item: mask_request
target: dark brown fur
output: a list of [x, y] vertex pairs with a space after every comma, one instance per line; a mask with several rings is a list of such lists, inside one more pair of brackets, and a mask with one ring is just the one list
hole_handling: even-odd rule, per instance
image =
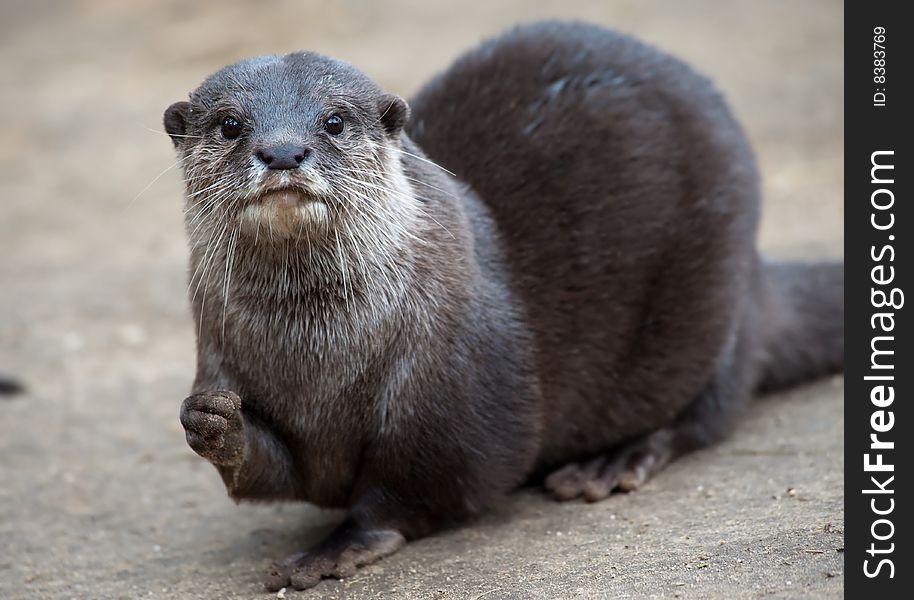
[[[741, 131], [712, 85], [680, 62], [623, 35], [585, 24], [540, 23], [516, 29], [469, 52], [418, 94], [410, 108], [346, 64], [312, 54], [256, 59], [226, 68], [166, 112], [165, 123], [183, 160], [188, 184], [193, 306], [199, 329], [197, 379], [181, 413], [190, 445], [217, 466], [233, 498], [256, 500], [300, 500], [349, 509], [348, 519], [318, 548], [273, 565], [267, 586], [308, 587], [324, 576], [340, 576], [450, 522], [477, 513], [532, 475], [565, 465], [545, 482], [560, 498], [602, 499], [616, 488], [632, 489], [677, 455], [717, 440], [754, 389], [781, 387], [841, 369], [843, 303], [840, 267], [763, 267], [754, 248], [760, 198], [754, 159]], [[273, 240], [238, 225], [273, 174], [251, 157], [279, 137], [312, 150], [313, 157], [283, 180], [324, 201], [330, 215], [324, 223]], [[237, 141], [220, 138], [218, 122], [228, 111], [240, 114], [248, 129]], [[319, 119], [334, 110], [346, 112], [347, 138], [321, 132]], [[457, 174], [454, 179], [424, 156]]]

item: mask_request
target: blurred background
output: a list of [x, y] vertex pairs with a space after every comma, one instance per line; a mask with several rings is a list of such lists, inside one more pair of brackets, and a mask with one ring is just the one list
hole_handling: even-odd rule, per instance
[[[213, 470], [187, 450], [176, 414], [193, 377], [193, 331], [188, 310], [180, 176], [171, 142], [162, 131], [161, 112], [217, 68], [243, 57], [308, 49], [343, 58], [405, 98], [463, 50], [517, 22], [549, 17], [583, 19], [619, 28], [687, 60], [715, 80], [748, 132], [760, 162], [766, 204], [760, 244], [769, 256], [841, 257], [843, 210], [843, 8], [839, 0], [648, 0], [474, 1], [366, 0], [229, 1], [93, 0], [55, 2], [21, 0], [0, 3], [0, 372], [24, 382], [26, 393], [0, 398], [0, 598], [17, 598], [43, 591], [50, 597], [249, 597], [259, 592], [258, 575], [271, 559], [295, 550], [336, 518], [305, 507], [233, 507]], [[741, 454], [728, 445], [699, 461], [687, 461], [642, 493], [592, 506], [555, 506], [531, 493], [515, 498], [502, 516], [406, 550], [352, 582], [322, 584], [340, 597], [516, 597], [561, 597], [625, 593], [734, 598], [805, 586], [803, 595], [840, 591], [840, 559], [795, 548], [804, 535], [842, 521], [840, 381], [814, 388], [807, 402], [774, 401], [752, 417], [738, 451], [755, 441], [774, 453]], [[758, 551], [759, 563], [734, 554], [742, 576], [701, 557], [717, 552], [723, 524], [755, 522], [782, 529], [798, 558]], [[768, 506], [803, 469], [810, 469], [809, 501], [792, 512]], [[597, 527], [617, 548], [636, 535], [645, 554], [628, 556], [624, 565], [605, 543], [598, 557], [585, 548]], [[709, 470], [730, 483], [712, 498], [694, 489]], [[684, 484], [704, 506], [690, 518], [680, 518], [694, 502], [674, 506]], [[573, 564], [549, 562], [549, 555], [582, 551]], [[549, 546], [556, 530], [572, 545]], [[753, 513], [733, 516], [734, 504]]]

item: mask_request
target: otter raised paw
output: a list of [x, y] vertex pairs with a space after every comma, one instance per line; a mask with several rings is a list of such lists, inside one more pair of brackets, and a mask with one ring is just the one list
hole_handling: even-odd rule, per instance
[[241, 465], [244, 456], [245, 444], [244, 430], [241, 412], [241, 401], [237, 394], [229, 391], [214, 391], [195, 394], [185, 399], [181, 406], [180, 419], [185, 429], [185, 434], [188, 444], [195, 452], [215, 465], [225, 467], [236, 467]]

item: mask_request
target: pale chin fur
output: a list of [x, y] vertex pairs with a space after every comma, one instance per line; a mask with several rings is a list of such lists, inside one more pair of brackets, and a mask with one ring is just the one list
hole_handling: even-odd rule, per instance
[[[353, 195], [342, 199], [341, 204], [352, 207], [357, 204], [373, 205], [374, 216], [373, 223], [335, 223], [334, 214], [336, 210], [320, 199], [334, 193], [326, 180], [318, 173], [307, 173], [307, 185], [314, 195], [292, 199], [285, 195], [296, 193], [282, 191], [272, 194], [244, 207], [240, 215], [241, 234], [263, 241], [296, 238], [321, 238], [331, 233], [332, 228], [342, 226], [344, 236], [354, 233], [362, 241], [371, 240], [375, 246], [374, 250], [383, 254], [385, 249], [389, 250], [406, 242], [406, 238], [414, 238], [413, 229], [418, 210], [418, 203], [397, 159], [389, 155], [384, 160], [385, 170], [392, 193], [379, 192], [376, 183], [372, 182], [361, 193], [370, 194], [372, 199]], [[275, 184], [280, 186], [291, 182], [286, 175]], [[262, 182], [266, 169], [257, 174], [257, 179]]]
[[[269, 192], [257, 202], [246, 206], [242, 211], [240, 221], [242, 234], [258, 237], [265, 235], [272, 239], [283, 239], [309, 233], [314, 234], [325, 230], [329, 224], [329, 215], [328, 206], [317, 198], [321, 195], [329, 193], [330, 188], [326, 181], [317, 173], [307, 172], [304, 177], [307, 181], [307, 185], [318, 197], [300, 197], [298, 192], [290, 191]], [[268, 173], [266, 168], [252, 164], [250, 168], [256, 171], [256, 178], [262, 186]], [[274, 184], [279, 187], [292, 184], [291, 177], [284, 173]]]
[[297, 236], [306, 233], [324, 229], [328, 224], [329, 214], [327, 205], [317, 200], [309, 200], [293, 206], [282, 206], [273, 202], [260, 202], [246, 206], [241, 215], [242, 232], [249, 235], [264, 235], [282, 238]]

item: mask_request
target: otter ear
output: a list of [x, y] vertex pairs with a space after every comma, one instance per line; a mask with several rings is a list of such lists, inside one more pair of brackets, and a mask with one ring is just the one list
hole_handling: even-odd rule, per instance
[[163, 117], [163, 121], [166, 132], [170, 135], [175, 146], [178, 147], [183, 143], [186, 132], [186, 121], [190, 106], [189, 102], [181, 101], [173, 104], [166, 109]]
[[380, 120], [389, 136], [394, 137], [398, 136], [408, 121], [410, 114], [410, 110], [406, 102], [400, 97], [394, 94], [384, 94], [379, 101]]

